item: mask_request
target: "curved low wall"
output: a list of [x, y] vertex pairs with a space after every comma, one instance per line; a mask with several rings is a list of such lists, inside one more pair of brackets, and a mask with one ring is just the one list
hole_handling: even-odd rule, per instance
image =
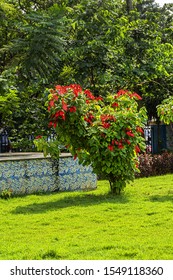
[[91, 166], [83, 166], [78, 163], [78, 160], [74, 160], [71, 154], [67, 153], [61, 154], [59, 160], [54, 160], [49, 157], [44, 158], [43, 154], [39, 153], [18, 153], [12, 154], [0, 154], [0, 191], [5, 190], [11, 189], [14, 194], [28, 194], [42, 192], [64, 191], [87, 190], [96, 188], [97, 179], [95, 174], [93, 174]]

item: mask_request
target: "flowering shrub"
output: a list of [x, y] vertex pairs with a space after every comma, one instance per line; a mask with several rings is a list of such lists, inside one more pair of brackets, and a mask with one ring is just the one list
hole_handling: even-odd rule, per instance
[[[143, 134], [143, 129], [146, 119], [146, 111], [143, 107], [138, 110], [138, 102], [141, 98], [138, 94], [130, 92], [126, 90], [121, 90], [115, 94], [109, 94], [106, 98], [96, 97], [88, 90], [82, 90], [81, 86], [76, 85], [62, 86], [58, 85], [53, 89], [51, 89], [48, 102], [48, 109], [50, 116], [49, 126], [54, 128], [57, 134], [58, 141], [66, 145], [76, 160], [77, 156], [81, 164], [86, 165], [91, 164], [94, 172], [109, 180], [112, 193], [119, 194], [129, 180], [133, 180], [135, 172], [138, 172], [138, 153], [144, 150], [145, 146]], [[53, 148], [50, 152], [50, 142], [48, 148], [43, 139], [37, 139], [35, 142], [39, 150], [46, 149], [46, 153], [49, 152], [53, 155]]]

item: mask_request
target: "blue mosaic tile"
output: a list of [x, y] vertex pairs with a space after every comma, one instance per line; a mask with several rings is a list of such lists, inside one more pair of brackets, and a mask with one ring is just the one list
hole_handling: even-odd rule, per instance
[[96, 175], [92, 173], [92, 169], [91, 166], [83, 166], [78, 163], [78, 160], [74, 160], [69, 156], [67, 157], [60, 157], [58, 162], [54, 161], [49, 158], [39, 158], [29, 159], [0, 161], [0, 192], [4, 189], [12, 189], [14, 194], [21, 194], [43, 192], [48, 192], [56, 190], [65, 191], [70, 191], [92, 189], [96, 189], [97, 180]]

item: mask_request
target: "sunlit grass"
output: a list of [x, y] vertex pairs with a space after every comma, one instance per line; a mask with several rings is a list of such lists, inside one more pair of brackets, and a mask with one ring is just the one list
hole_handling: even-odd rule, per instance
[[168, 175], [164, 176], [148, 178], [135, 180], [133, 184], [127, 186], [122, 196], [116, 197], [109, 194], [109, 185], [107, 181], [99, 181], [97, 190], [88, 192], [77, 192], [55, 193], [47, 195], [31, 195], [23, 197], [17, 197], [7, 200], [0, 199], [0, 259], [63, 259], [76, 260], [86, 259], [90, 260], [95, 259], [161, 259], [173, 259], [173, 175]]

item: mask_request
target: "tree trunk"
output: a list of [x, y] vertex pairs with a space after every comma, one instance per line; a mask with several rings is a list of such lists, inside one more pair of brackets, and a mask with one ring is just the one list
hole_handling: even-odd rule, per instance
[[132, 0], [126, 0], [127, 8], [127, 9], [128, 15], [133, 8], [133, 5]]
[[119, 186], [117, 186], [117, 183], [113, 181], [109, 181], [110, 185], [111, 193], [115, 195], [120, 195], [121, 193], [121, 189], [123, 189]]

